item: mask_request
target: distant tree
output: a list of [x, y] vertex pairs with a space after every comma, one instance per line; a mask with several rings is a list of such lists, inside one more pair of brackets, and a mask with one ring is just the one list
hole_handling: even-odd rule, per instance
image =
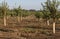
[[34, 14], [37, 19], [38, 17], [38, 22], [41, 17], [42, 17], [42, 13], [41, 12], [37, 12]]
[[27, 10], [23, 10], [22, 17], [26, 17], [30, 15], [29, 11]]
[[20, 21], [20, 17], [19, 17], [21, 14], [21, 10], [20, 5], [18, 8], [14, 8], [15, 13], [16, 11], [16, 15], [17, 17], [19, 23]]

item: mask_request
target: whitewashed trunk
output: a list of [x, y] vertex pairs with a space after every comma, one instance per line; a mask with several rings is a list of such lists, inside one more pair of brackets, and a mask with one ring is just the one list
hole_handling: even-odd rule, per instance
[[22, 15], [21, 17], [21, 22], [22, 20]]
[[4, 26], [8, 25], [6, 23], [6, 10], [4, 13]]
[[60, 21], [60, 17], [58, 20]]
[[10, 16], [6, 16], [8, 20], [10, 17]]
[[20, 22], [20, 17], [18, 15], [17, 18], [18, 22]]
[[53, 32], [55, 35], [55, 22], [53, 22]]
[[43, 18], [40, 18], [40, 22], [42, 19]]
[[49, 24], [49, 20], [47, 20], [47, 24], [49, 27], [50, 22]]
[[9, 18], [7, 15], [7, 20]]
[[4, 15], [4, 26], [6, 26], [6, 17]]

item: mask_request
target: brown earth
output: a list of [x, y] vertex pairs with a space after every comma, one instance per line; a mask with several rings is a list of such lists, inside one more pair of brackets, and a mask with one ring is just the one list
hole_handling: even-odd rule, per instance
[[22, 22], [21, 20], [19, 24], [17, 21], [17, 18], [15, 17], [9, 17], [7, 20], [7, 26], [4, 26], [3, 23], [3, 18], [0, 18], [0, 39], [60, 39], [60, 21], [56, 20], [56, 34], [53, 34], [52, 31], [52, 20], [50, 20], [50, 26], [47, 26], [45, 21], [44, 20], [40, 20], [38, 23], [38, 20], [34, 18], [28, 18], [30, 19], [26, 18], [27, 19], [23, 18]]

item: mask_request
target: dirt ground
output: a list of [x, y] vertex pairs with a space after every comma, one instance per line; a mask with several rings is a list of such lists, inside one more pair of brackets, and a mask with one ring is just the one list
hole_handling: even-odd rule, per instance
[[3, 18], [0, 18], [0, 39], [60, 39], [60, 21], [57, 20], [56, 23], [56, 34], [53, 34], [52, 31], [52, 20], [50, 20], [50, 24], [51, 25], [47, 26], [45, 21], [43, 20], [38, 21], [37, 19], [33, 18], [30, 19], [26, 18], [25, 20], [25, 17], [22, 21], [21, 20], [18, 24], [17, 19], [16, 17], [11, 17], [7, 19], [7, 26], [4, 26], [3, 22]]

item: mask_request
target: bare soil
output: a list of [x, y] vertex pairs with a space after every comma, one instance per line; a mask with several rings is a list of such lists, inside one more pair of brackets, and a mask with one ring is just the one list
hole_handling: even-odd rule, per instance
[[23, 18], [22, 22], [21, 20], [19, 24], [16, 17], [9, 17], [7, 20], [7, 26], [4, 26], [3, 22], [3, 18], [0, 18], [0, 39], [60, 39], [60, 21], [56, 20], [56, 34], [53, 34], [52, 31], [52, 20], [50, 20], [50, 25], [48, 26], [46, 25], [46, 21], [43, 19], [39, 21], [38, 20], [34, 18], [29, 18], [31, 19], [25, 18], [27, 19]]

